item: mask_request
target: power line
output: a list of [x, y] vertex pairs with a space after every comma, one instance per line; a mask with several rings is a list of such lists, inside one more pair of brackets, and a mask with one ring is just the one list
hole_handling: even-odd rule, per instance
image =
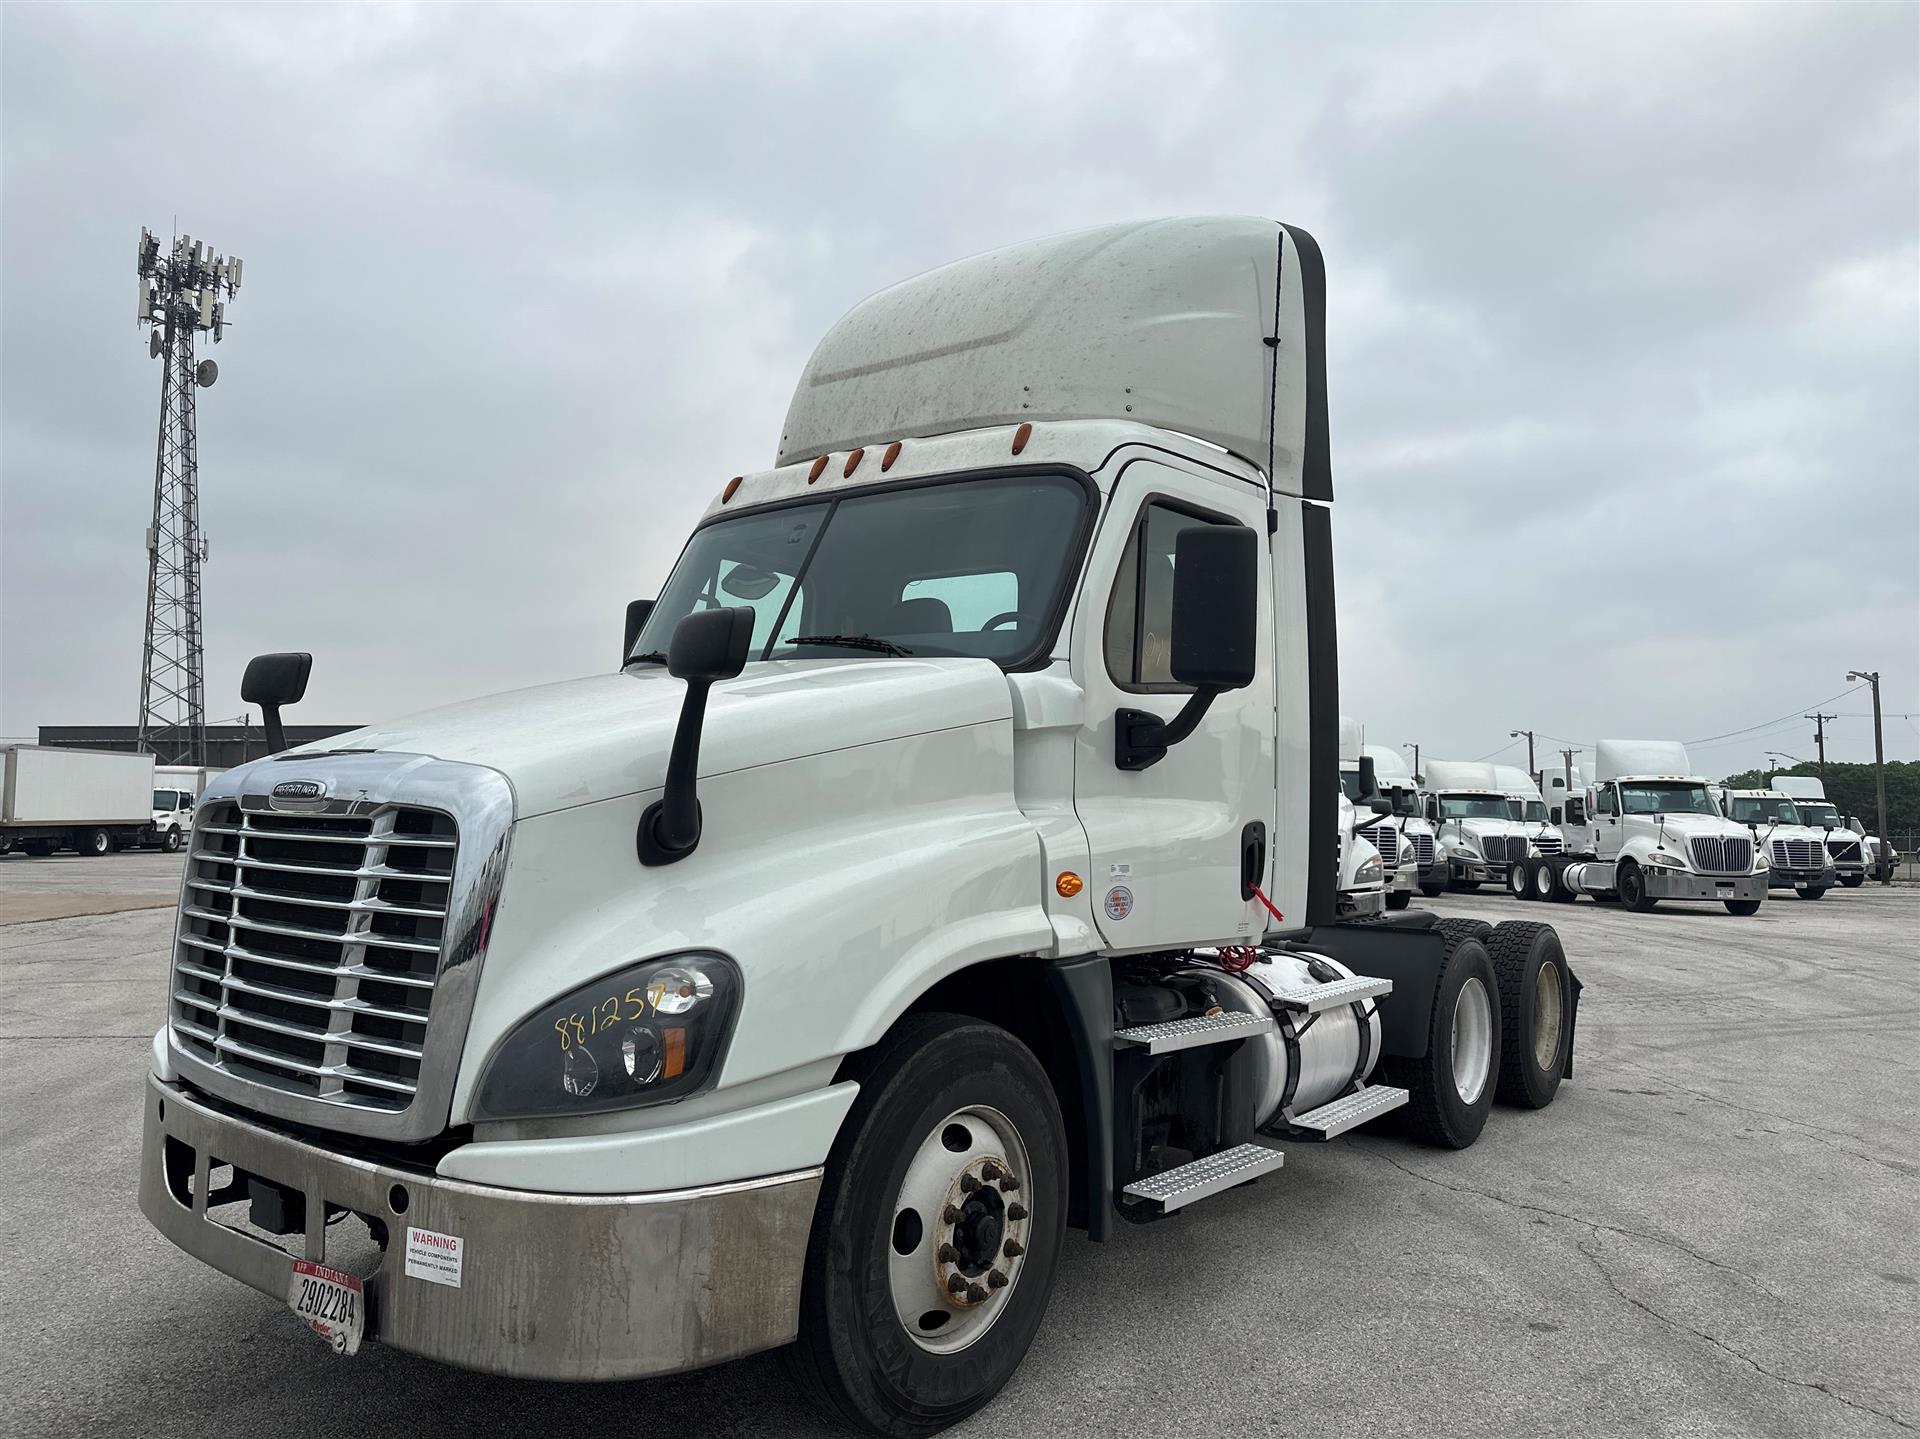
[[1519, 740], [1515, 739], [1496, 750], [1480, 757], [1474, 763], [1479, 763], [1488, 761], [1518, 746]]
[[1857, 685], [1852, 688], [1821, 700], [1814, 704], [1797, 707], [1786, 715], [1738, 730], [1697, 740], [1684, 741], [1688, 746], [1705, 745], [1716, 741], [1734, 738], [1784, 723], [1804, 719], [1806, 711], [1816, 709], [1864, 689], [1866, 685]]

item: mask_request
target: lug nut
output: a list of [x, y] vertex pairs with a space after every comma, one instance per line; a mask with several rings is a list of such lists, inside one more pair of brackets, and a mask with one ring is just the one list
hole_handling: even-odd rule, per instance
[[980, 1188], [981, 1181], [971, 1173], [962, 1173], [959, 1182], [960, 1188], [963, 1193], [970, 1194]]
[[947, 1281], [948, 1292], [956, 1297], [965, 1295], [969, 1289], [969, 1282], [965, 1277], [959, 1274], [954, 1274]]
[[1029, 1212], [1025, 1206], [1016, 1201], [1007, 1205], [1006, 1212], [1008, 1218], [1013, 1221], [1025, 1221], [1029, 1216]]
[[952, 1205], [948, 1205], [943, 1208], [942, 1217], [943, 1222], [949, 1225], [953, 1225], [959, 1223], [963, 1217], [962, 1211], [957, 1207]]
[[1013, 1192], [1018, 1190], [1020, 1186], [1017, 1176], [1009, 1172], [1000, 1182], [1001, 1189], [1006, 1192]]
[[983, 1165], [982, 1174], [984, 1179], [990, 1183], [996, 1183], [1007, 1177], [1008, 1171], [997, 1162], [989, 1160]]
[[989, 1291], [983, 1286], [975, 1282], [967, 1288], [967, 1297], [974, 1302], [981, 1302], [989, 1297]]
[[1003, 1249], [1004, 1255], [1009, 1258], [1020, 1257], [1025, 1251], [1025, 1247], [1017, 1240], [1009, 1238], [1005, 1242]]
[[998, 1269], [992, 1269], [988, 1275], [988, 1284], [991, 1289], [998, 1289], [1005, 1288], [1010, 1282], [1005, 1273]]
[[937, 1260], [942, 1263], [954, 1263], [957, 1259], [957, 1250], [950, 1244], [942, 1244], [937, 1250]]

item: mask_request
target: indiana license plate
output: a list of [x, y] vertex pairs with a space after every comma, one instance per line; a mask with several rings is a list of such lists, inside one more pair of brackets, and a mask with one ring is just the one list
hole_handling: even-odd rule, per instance
[[306, 1260], [295, 1260], [291, 1273], [288, 1302], [294, 1314], [340, 1354], [353, 1356], [359, 1348], [364, 1332], [364, 1298], [361, 1280], [349, 1274]]

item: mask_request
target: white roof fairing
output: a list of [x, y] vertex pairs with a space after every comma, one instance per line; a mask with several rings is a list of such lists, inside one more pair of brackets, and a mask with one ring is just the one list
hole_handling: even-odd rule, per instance
[[1030, 421], [1101, 419], [1128, 420], [1198, 437], [1267, 470], [1282, 493], [1331, 499], [1324, 454], [1307, 456], [1310, 442], [1324, 450], [1324, 361], [1317, 353], [1324, 309], [1319, 254], [1310, 237], [1265, 219], [1202, 217], [1114, 224], [1020, 244], [944, 266], [874, 294], [847, 313], [816, 346], [791, 399], [776, 464], [893, 440]]

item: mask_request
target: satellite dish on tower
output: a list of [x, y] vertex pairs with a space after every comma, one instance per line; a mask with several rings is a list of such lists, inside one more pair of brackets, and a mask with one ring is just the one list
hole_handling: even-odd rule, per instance
[[159, 329], [150, 331], [150, 341], [149, 346], [150, 358], [156, 358], [160, 355], [163, 345], [162, 339]]
[[209, 358], [199, 362], [195, 370], [195, 378], [197, 385], [204, 388], [213, 386], [218, 376], [218, 367], [216, 362]]

